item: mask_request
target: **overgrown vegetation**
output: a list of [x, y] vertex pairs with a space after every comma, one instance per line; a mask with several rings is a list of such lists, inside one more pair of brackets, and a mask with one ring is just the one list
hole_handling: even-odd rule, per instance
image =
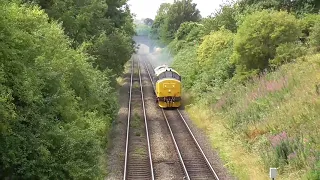
[[156, 17], [152, 26], [151, 35], [151, 37], [160, 41], [161, 43], [166, 44], [170, 43], [173, 38], [175, 37], [175, 33], [179, 28], [182, 23], [188, 21], [195, 22], [199, 21], [201, 17], [200, 15], [200, 11], [196, 8], [196, 4], [191, 2], [193, 1], [191, 0], [184, 0], [180, 1], [176, 1], [172, 4], [166, 3], [161, 4], [161, 5], [157, 13]]
[[144, 18], [146, 19], [136, 20], [134, 21], [136, 34], [139, 36], [148, 36], [150, 34], [151, 30], [151, 28], [154, 22], [153, 20], [149, 18]]
[[116, 115], [118, 105], [116, 99], [117, 95], [115, 91], [115, 77], [121, 72], [125, 63], [130, 57], [133, 51], [132, 37], [134, 33], [132, 17], [128, 8], [119, 8], [126, 6], [126, 1], [101, 0], [91, 1], [87, 0], [79, 1], [70, 0], [60, 1], [2, 0], [0, 4], [0, 161], [0, 179], [103, 179], [105, 175], [105, 149], [108, 142], [108, 134], [111, 123]]
[[[181, 17], [174, 24], [180, 24], [179, 28], [172, 28], [168, 30], [164, 24], [168, 19], [172, 19], [169, 12], [181, 4], [192, 6], [192, 1], [183, 0], [168, 4], [164, 4], [159, 8], [150, 36], [166, 44], [174, 58], [172, 65], [181, 73], [184, 89], [184, 93], [193, 96], [187, 107], [190, 114], [201, 127], [205, 128], [208, 134], [213, 140], [213, 144], [218, 150], [234, 174], [241, 179], [267, 179], [269, 167], [275, 167], [279, 169], [280, 179], [320, 179], [319, 161], [320, 151], [319, 141], [320, 115], [320, 78], [319, 74], [320, 56], [319, 30], [320, 24], [320, 5], [318, 1], [285, 1], [281, 0], [265, 1], [242, 0], [233, 4], [225, 4], [212, 16], [201, 19], [190, 19]], [[184, 15], [190, 13], [180, 8], [179, 14]], [[240, 146], [234, 149], [234, 145]]]

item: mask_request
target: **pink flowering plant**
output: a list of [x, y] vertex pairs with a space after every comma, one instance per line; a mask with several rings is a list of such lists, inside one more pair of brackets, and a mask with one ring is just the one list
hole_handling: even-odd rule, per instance
[[311, 167], [317, 166], [317, 163], [319, 163], [319, 152], [314, 149], [314, 143], [306, 139], [303, 134], [301, 134], [295, 137], [290, 137], [286, 131], [284, 131], [277, 134], [269, 136], [267, 145], [262, 148], [261, 155], [263, 162], [267, 168], [272, 167], [278, 167], [281, 173], [283, 172], [286, 166], [290, 165], [291, 168], [299, 169], [307, 165]]

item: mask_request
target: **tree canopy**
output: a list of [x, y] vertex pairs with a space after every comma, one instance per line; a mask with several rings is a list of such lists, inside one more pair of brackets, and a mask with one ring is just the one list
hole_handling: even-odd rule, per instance
[[106, 172], [105, 151], [108, 141], [108, 134], [118, 109], [115, 87], [115, 77], [122, 72], [124, 63], [128, 61], [134, 49], [132, 38], [134, 34], [133, 20], [125, 1], [106, 0], [68, 0], [64, 1], [54, 0], [47, 1], [41, 0], [5, 0], [0, 2], [0, 164], [0, 179], [103, 179]]
[[187, 22], [197, 22], [199, 21], [201, 17], [200, 12], [197, 8], [195, 3], [192, 2], [192, 0], [178, 0], [171, 4], [165, 3], [161, 4], [161, 5], [158, 11], [153, 25], [152, 28], [153, 37], [160, 40], [163, 44], [168, 44], [174, 39], [176, 31], [177, 31], [182, 23]]

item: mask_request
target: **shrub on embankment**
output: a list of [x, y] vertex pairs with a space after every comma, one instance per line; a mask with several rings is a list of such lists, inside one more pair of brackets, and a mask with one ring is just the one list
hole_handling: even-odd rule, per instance
[[79, 48], [73, 49], [71, 45], [71, 39], [65, 35], [61, 25], [49, 19], [46, 13], [35, 6], [18, 4], [8, 1], [0, 1], [0, 8], [0, 147], [0, 178], [19, 179], [103, 179], [105, 170], [105, 149], [107, 142], [107, 135], [112, 120], [115, 116], [117, 108], [116, 94], [110, 83], [110, 70], [101, 71], [94, 68], [90, 62], [93, 58]]
[[[205, 129], [210, 137], [221, 142], [213, 141], [213, 145], [217, 147], [228, 166], [237, 176], [245, 179], [256, 178], [267, 179], [269, 167], [279, 167], [280, 178], [289, 179], [305, 178], [314, 179], [319, 179], [320, 136], [318, 131], [320, 122], [320, 100], [320, 84], [319, 67], [320, 63], [319, 46], [319, 15], [311, 14], [314, 10], [302, 13], [301, 4], [292, 7], [291, 12], [272, 10], [274, 5], [266, 6], [258, 3], [253, 6], [249, 5], [249, 1], [242, 1], [249, 7], [230, 6], [224, 8], [213, 17], [202, 20], [203, 26], [192, 26], [192, 28], [186, 28], [187, 21], [177, 32], [175, 37], [168, 46], [174, 53], [173, 67], [181, 73], [183, 83], [184, 93], [194, 97], [187, 108], [198, 124]], [[205, 36], [193, 38], [198, 41], [188, 41], [185, 37], [190, 37], [190, 31], [200, 27]], [[238, 152], [251, 160], [244, 159]], [[219, 130], [213, 126], [224, 127]], [[276, 9], [282, 9], [278, 3]], [[180, 36], [176, 36], [182, 32], [187, 32]], [[300, 9], [297, 14], [294, 8]], [[234, 144], [242, 145], [234, 148]]]

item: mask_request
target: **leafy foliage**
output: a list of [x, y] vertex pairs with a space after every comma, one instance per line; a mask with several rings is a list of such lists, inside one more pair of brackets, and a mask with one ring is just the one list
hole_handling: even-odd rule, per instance
[[183, 85], [185, 89], [189, 89], [193, 86], [197, 79], [196, 77], [199, 72], [199, 66], [197, 61], [194, 60], [197, 58], [196, 49], [197, 48], [189, 46], [191, 47], [187, 47], [179, 51], [179, 52], [174, 58], [174, 60], [172, 66], [176, 69], [177, 69], [180, 74], [182, 78]]
[[151, 28], [153, 24], [154, 21], [153, 20], [149, 18], [144, 18], [146, 19], [136, 20], [135, 19], [135, 23], [134, 21], [135, 27], [136, 35], [141, 36], [149, 36], [151, 33]]
[[284, 64], [294, 61], [298, 58], [304, 55], [306, 55], [307, 48], [306, 48], [300, 43], [282, 43], [284, 44], [280, 44], [276, 49], [276, 55], [274, 59], [270, 61], [271, 66], [273, 66], [277, 67]]
[[75, 47], [99, 34], [103, 31], [105, 27], [111, 28], [106, 18], [104, 18], [104, 15], [108, 6], [105, 1], [99, 0], [94, 1], [88, 0], [82, 0], [77, 2], [73, 0], [60, 1], [58, 0], [53, 0], [52, 5], [45, 10], [51, 18], [61, 21], [67, 35], [74, 40], [74, 45]]
[[307, 0], [309, 1], [301, 0], [297, 0], [293, 1], [289, 0], [270, 0], [266, 1], [262, 0], [240, 0], [239, 5], [240, 9], [244, 10], [245, 9], [252, 6], [255, 8], [260, 9], [268, 9], [281, 10], [289, 12], [293, 12], [297, 14], [312, 13], [318, 13], [320, 9], [320, 5], [319, 1], [315, 0]]
[[176, 1], [172, 4], [168, 4], [166, 3], [161, 5], [157, 13], [154, 24], [152, 27], [152, 31], [155, 36], [153, 37], [156, 37], [161, 40], [161, 42], [165, 44], [169, 44], [175, 37], [175, 33], [179, 28], [182, 23], [185, 22], [191, 21], [192, 22], [196, 22], [200, 20], [200, 11], [196, 8], [196, 4], [191, 1], [193, 0], [178, 0], [180, 1]]
[[[233, 56], [235, 63], [238, 67], [237, 68], [238, 73], [246, 74], [248, 72], [259, 72], [269, 66], [269, 61], [275, 57], [276, 53], [276, 48], [283, 43], [288, 43], [297, 41], [301, 33], [300, 29], [299, 24], [294, 16], [289, 14], [285, 12], [274, 12], [276, 11], [269, 12], [265, 10], [263, 11], [255, 13], [246, 17], [243, 23], [239, 28], [236, 36], [234, 42], [234, 47], [235, 51]], [[280, 18], [283, 21], [279, 21]]]
[[[222, 141], [229, 135], [231, 144], [212, 142], [216, 145], [223, 147], [225, 154], [232, 154], [233, 158], [226, 158], [230, 163], [239, 153], [235, 151], [229, 152], [234, 144], [242, 144], [249, 157], [257, 156], [252, 159], [262, 159], [263, 165], [256, 169], [257, 163], [248, 162], [249, 166], [245, 163], [232, 163], [233, 168], [235, 164], [238, 172], [244, 173], [243, 166], [253, 171], [250, 175], [236, 174], [243, 179], [258, 178], [265, 179], [265, 172], [257, 176], [256, 172], [266, 167], [275, 166], [279, 167], [281, 177], [299, 178], [304, 175], [316, 180], [318, 176], [317, 170], [318, 166], [319, 142], [314, 140], [319, 139], [315, 124], [320, 114], [316, 110], [319, 104], [315, 94], [319, 94], [318, 76], [319, 54], [311, 55], [320, 50], [319, 25], [319, 2], [314, 0], [308, 1], [299, 1], [273, 0], [269, 1], [255, 0], [242, 0], [232, 4], [226, 4], [211, 16], [203, 19], [199, 22], [189, 21], [181, 23], [177, 31], [172, 35], [174, 27], [167, 29], [163, 26], [169, 13], [171, 5], [162, 15], [156, 30], [160, 40], [164, 38], [174, 58], [172, 65], [181, 75], [185, 94], [184, 99], [192, 99], [185, 108], [200, 111], [194, 112], [194, 116], [213, 138], [219, 136]], [[272, 146], [267, 138], [281, 132], [288, 132], [291, 140], [278, 146]], [[210, 131], [210, 129], [218, 129], [225, 126], [225, 129], [218, 132]], [[307, 135], [309, 140], [304, 139]], [[220, 122], [220, 126], [215, 125]], [[203, 123], [207, 120], [207, 124]]]
[[217, 31], [222, 27], [223, 27], [233, 32], [236, 32], [237, 28], [237, 20], [236, 22], [237, 9], [231, 5], [223, 5], [219, 11], [215, 12], [213, 16], [203, 19], [202, 18], [202, 23], [205, 27], [205, 34], [208, 34], [213, 31]]
[[233, 40], [233, 36], [234, 36], [232, 32], [223, 28], [221, 30], [214, 32], [213, 32], [209, 35], [204, 36], [203, 39], [204, 39], [202, 43], [199, 47], [197, 52], [198, 54], [198, 59], [199, 63], [203, 66], [207, 66], [210, 64], [214, 63], [215, 56], [221, 51], [231, 46], [232, 46]]
[[320, 22], [316, 22], [318, 23], [316, 24], [311, 28], [310, 41], [311, 45], [315, 48], [316, 48], [317, 51], [320, 51]]
[[[133, 26], [133, 20], [128, 6], [125, 1], [109, 0], [83, 0], [79, 1], [73, 0], [68, 0], [64, 1], [58, 0], [47, 1], [25, 0], [29, 2], [38, 3], [47, 13], [50, 18], [61, 22], [65, 32], [73, 41], [72, 46], [76, 48], [85, 44], [90, 44], [94, 47], [89, 48], [88, 53], [95, 56], [95, 60], [94, 65], [101, 70], [103, 70], [107, 68], [113, 70], [113, 73], [118, 74], [123, 70], [122, 66], [130, 57], [134, 49], [133, 42], [131, 39], [135, 32]], [[102, 48], [110, 49], [115, 55], [107, 56], [105, 52], [101, 51]], [[111, 39], [119, 42], [119, 47], [113, 43], [109, 43]], [[107, 38], [102, 38], [105, 36], [110, 36]], [[103, 39], [106, 42], [101, 42]]]
[[148, 26], [152, 26], [152, 25], [154, 22], [155, 21], [149, 18], [147, 18], [143, 20], [144, 24]]
[[180, 50], [188, 46], [193, 46], [198, 45], [202, 41], [201, 39], [203, 35], [204, 28], [203, 25], [195, 22], [185, 22], [181, 24], [179, 29], [178, 30], [175, 35], [175, 39], [167, 46], [170, 48], [171, 52], [175, 54]]
[[302, 28], [302, 32], [304, 33], [305, 37], [308, 37], [310, 34], [311, 29], [316, 23], [320, 23], [320, 15], [318, 14], [307, 14], [307, 15], [300, 19], [300, 23]]
[[[103, 179], [105, 174], [105, 161], [104, 153], [108, 140], [107, 134], [118, 109], [114, 81], [115, 71], [121, 71], [123, 65], [133, 52], [131, 38], [133, 27], [131, 23], [131, 15], [116, 8], [127, 1], [109, 1], [108, 11], [106, 1], [54, 1], [36, 1], [45, 11], [32, 4], [23, 4], [19, 1], [12, 1], [6, 0], [0, 2], [0, 128], [0, 179]], [[61, 19], [63, 23], [58, 24]]]
[[167, 15], [168, 10], [169, 12], [170, 3], [162, 3], [159, 8], [153, 24], [152, 24], [150, 36], [151, 38], [156, 40], [160, 40], [160, 28], [162, 24], [163, 26], [166, 17]]
[[[118, 30], [108, 35], [105, 33], [100, 34], [99, 38], [94, 39], [92, 46], [88, 47], [88, 52], [96, 58], [93, 62], [93, 65], [102, 71], [106, 69], [112, 68], [114, 74], [119, 75], [120, 75], [123, 70], [124, 65], [133, 52], [133, 50], [131, 46], [131, 37], [129, 36], [124, 32], [120, 30]], [[113, 42], [118, 42], [116, 43]]]

